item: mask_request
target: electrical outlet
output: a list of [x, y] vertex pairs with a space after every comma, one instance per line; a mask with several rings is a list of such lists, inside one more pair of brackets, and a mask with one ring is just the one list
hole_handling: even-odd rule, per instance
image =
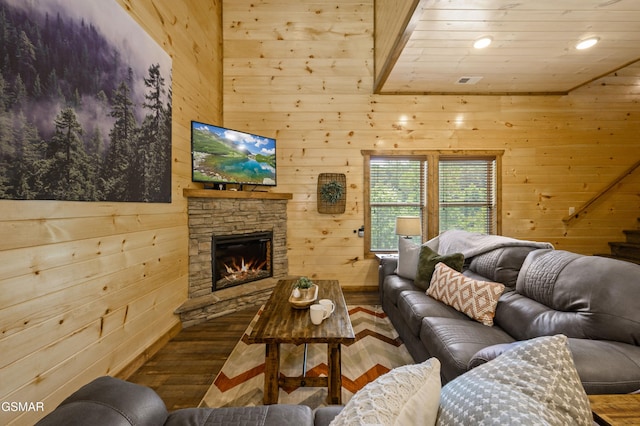
[[568, 210], [570, 215], [574, 214], [575, 212], [575, 207], [569, 207], [569, 209]]

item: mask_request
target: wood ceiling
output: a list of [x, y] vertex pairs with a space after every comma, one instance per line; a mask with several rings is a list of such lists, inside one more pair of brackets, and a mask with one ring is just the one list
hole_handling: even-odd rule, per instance
[[[376, 71], [375, 93], [386, 94], [565, 94], [587, 83], [628, 65], [640, 59], [640, 0], [407, 0], [400, 2], [393, 0], [377, 0], [375, 9]], [[577, 50], [574, 45], [579, 41], [592, 36], [600, 37], [599, 43], [590, 50]], [[494, 42], [484, 50], [473, 49], [473, 42], [484, 36], [491, 36]], [[457, 83], [462, 77], [472, 77], [471, 82], [466, 84]]]

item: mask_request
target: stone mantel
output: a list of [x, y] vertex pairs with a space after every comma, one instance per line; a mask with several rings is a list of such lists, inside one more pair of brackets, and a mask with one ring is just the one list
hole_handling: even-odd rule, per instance
[[224, 198], [247, 199], [260, 199], [283, 200], [288, 200], [293, 198], [293, 194], [289, 193], [280, 193], [260, 191], [237, 191], [223, 190], [203, 189], [183, 188], [183, 196], [187, 198]]

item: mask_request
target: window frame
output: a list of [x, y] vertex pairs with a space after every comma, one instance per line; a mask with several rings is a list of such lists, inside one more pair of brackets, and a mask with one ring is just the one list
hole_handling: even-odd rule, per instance
[[371, 181], [370, 170], [372, 158], [407, 159], [423, 160], [427, 162], [426, 205], [420, 206], [423, 213], [423, 231], [422, 238], [423, 242], [435, 237], [439, 234], [439, 161], [451, 159], [478, 160], [495, 160], [495, 214], [496, 234], [502, 234], [502, 158], [505, 150], [362, 150], [364, 169], [364, 247], [364, 258], [373, 258], [379, 254], [390, 253], [383, 251], [371, 251], [371, 218], [370, 187]]

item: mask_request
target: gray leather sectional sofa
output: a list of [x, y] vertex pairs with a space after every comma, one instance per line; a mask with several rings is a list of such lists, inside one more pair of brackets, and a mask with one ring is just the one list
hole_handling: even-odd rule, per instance
[[[580, 255], [524, 242], [520, 245], [512, 239], [506, 239], [509, 244], [495, 244], [495, 249], [487, 245], [484, 250], [468, 249], [463, 274], [474, 279], [504, 283], [506, 287], [496, 308], [493, 326], [486, 326], [447, 305], [430, 297], [410, 279], [396, 274], [398, 258], [382, 258], [379, 269], [379, 288], [382, 305], [416, 362], [435, 357], [440, 360], [443, 385], [472, 368], [497, 356], [509, 346], [534, 337], [561, 334], [567, 335], [576, 367], [586, 392], [592, 394], [628, 393], [640, 389], [640, 265], [602, 257]], [[457, 241], [444, 249], [437, 241], [428, 243], [441, 254], [450, 254], [446, 250], [455, 249], [465, 251], [464, 241]], [[464, 233], [456, 233], [455, 238], [464, 238]]]
[[[420, 362], [432, 357], [439, 358], [443, 385], [467, 371], [492, 359], [519, 342], [539, 336], [567, 335], [576, 368], [586, 392], [590, 394], [627, 393], [640, 390], [640, 265], [600, 257], [584, 256], [551, 248], [547, 245], [492, 236], [487, 245], [481, 236], [480, 243], [464, 233], [454, 232], [431, 244], [431, 248], [443, 254], [461, 251], [465, 256], [464, 275], [475, 279], [504, 283], [506, 288], [497, 305], [493, 326], [487, 326], [430, 297], [410, 279], [397, 274], [398, 258], [381, 259], [379, 274], [379, 288], [382, 305], [415, 361]], [[42, 426], [102, 424], [117, 425], [214, 425], [247, 424], [263, 426], [310, 425], [327, 426], [341, 410], [341, 406], [323, 407], [314, 411], [303, 405], [282, 405], [218, 408], [189, 408], [168, 413], [163, 401], [152, 389], [104, 375], [76, 391], [36, 425]]]
[[339, 406], [324, 407], [313, 412], [308, 406], [279, 404], [266, 406], [211, 408], [186, 408], [169, 413], [162, 399], [150, 388], [108, 376], [102, 376], [82, 387], [67, 398], [52, 412], [38, 422], [36, 426], [75, 426], [98, 425], [121, 426], [141, 425], [190, 426], [239, 425], [270, 426], [326, 426], [340, 410]]

